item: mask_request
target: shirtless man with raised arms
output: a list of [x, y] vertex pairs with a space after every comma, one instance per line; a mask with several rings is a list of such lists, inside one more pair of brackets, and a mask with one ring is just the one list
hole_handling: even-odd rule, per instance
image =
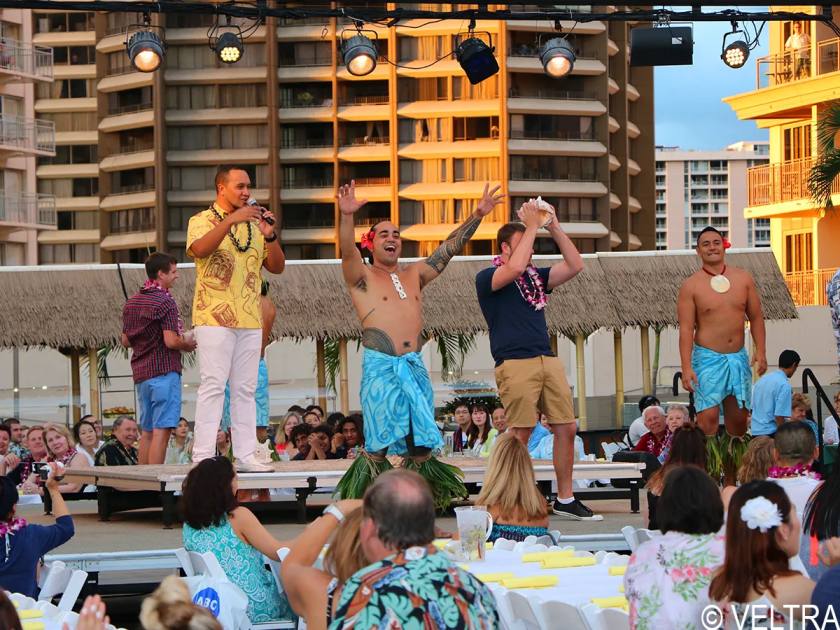
[[722, 410], [728, 439], [743, 437], [747, 431], [747, 416], [751, 403], [752, 378], [749, 359], [745, 346], [744, 319], [748, 319], [756, 349], [753, 359], [759, 375], [766, 371], [766, 331], [758, 292], [751, 274], [745, 270], [726, 265], [725, 250], [728, 244], [720, 232], [709, 226], [699, 234], [696, 250], [703, 267], [685, 280], [680, 290], [677, 303], [682, 382], [685, 389], [694, 393], [698, 424], [707, 436], [716, 436]]
[[[407, 453], [417, 466], [435, 461], [428, 458], [429, 452], [442, 446], [442, 437], [434, 421], [433, 393], [430, 379], [419, 352], [424, 342], [421, 293], [422, 289], [441, 274], [452, 257], [460, 253], [481, 222], [503, 199], [498, 186], [490, 190], [488, 184], [474, 212], [425, 260], [400, 266], [401, 241], [398, 227], [389, 221], [378, 222], [362, 238], [362, 247], [370, 252], [373, 264], [365, 265], [356, 246], [353, 216], [367, 201], [355, 198], [355, 186], [352, 182], [339, 188], [338, 201], [340, 211], [339, 236], [343, 275], [356, 311], [363, 328], [362, 339], [364, 350], [361, 390], [366, 450], [374, 459], [379, 472], [388, 466], [383, 456], [387, 452], [401, 455]], [[356, 494], [364, 483], [349, 488], [338, 486], [345, 499]], [[342, 481], [352, 476], [350, 470]], [[433, 486], [437, 500], [439, 490]]]

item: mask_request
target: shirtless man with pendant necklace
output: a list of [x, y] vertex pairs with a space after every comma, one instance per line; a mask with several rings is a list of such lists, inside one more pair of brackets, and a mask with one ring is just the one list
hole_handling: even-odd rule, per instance
[[[385, 453], [407, 455], [406, 465], [415, 467], [423, 475], [425, 468], [445, 465], [429, 457], [430, 452], [442, 446], [442, 437], [434, 421], [433, 393], [428, 373], [419, 353], [424, 343], [421, 293], [423, 288], [442, 273], [452, 257], [460, 253], [482, 221], [503, 199], [498, 186], [491, 190], [488, 183], [473, 213], [426, 259], [400, 266], [401, 241], [398, 227], [389, 221], [380, 221], [363, 236], [361, 246], [371, 254], [373, 264], [365, 265], [355, 243], [354, 215], [367, 201], [355, 198], [355, 183], [339, 188], [338, 203], [340, 211], [339, 236], [343, 275], [362, 327], [362, 343], [364, 350], [361, 392], [367, 458], [373, 458], [373, 464], [359, 461], [359, 465], [380, 472], [388, 467]], [[357, 494], [372, 478], [365, 478], [351, 467], [338, 488], [344, 498], [360, 498]], [[436, 500], [446, 501], [441, 488], [433, 488]]]
[[[745, 341], [744, 321], [748, 318], [755, 349], [753, 361], [760, 376], [766, 371], [766, 332], [759, 295], [752, 276], [746, 270], [726, 265], [725, 250], [729, 244], [719, 231], [708, 226], [698, 236], [696, 251], [701, 260], [702, 267], [683, 282], [677, 302], [679, 338], [683, 388], [694, 393], [698, 424], [707, 436], [707, 444], [713, 444], [718, 432], [720, 413], [723, 412], [726, 434], [722, 439], [723, 447], [716, 451], [710, 447], [710, 452], [719, 461], [721, 455], [732, 454], [741, 449], [747, 429], [747, 416], [751, 403], [752, 376]], [[742, 445], [736, 448], [729, 445], [734, 441]]]

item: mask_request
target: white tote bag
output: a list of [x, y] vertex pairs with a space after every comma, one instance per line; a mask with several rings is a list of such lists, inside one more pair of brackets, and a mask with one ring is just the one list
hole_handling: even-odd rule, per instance
[[250, 630], [251, 624], [247, 616], [248, 597], [238, 586], [229, 581], [204, 575], [183, 578], [189, 588], [192, 599], [194, 603], [207, 609], [214, 615], [225, 630]]

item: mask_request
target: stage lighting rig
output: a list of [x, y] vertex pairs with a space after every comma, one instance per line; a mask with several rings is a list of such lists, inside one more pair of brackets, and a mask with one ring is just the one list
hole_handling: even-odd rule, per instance
[[455, 56], [471, 84], [475, 85], [499, 72], [499, 65], [493, 53], [495, 49], [492, 45], [492, 37], [489, 32], [485, 32], [490, 44], [475, 36], [475, 20], [471, 19], [468, 29], [467, 38], [458, 43], [455, 52]]
[[126, 32], [126, 40], [125, 44], [126, 52], [133, 67], [137, 70], [145, 73], [152, 72], [158, 69], [165, 59], [166, 46], [162, 37], [152, 29], [159, 29], [163, 32], [162, 27], [155, 27], [151, 25], [150, 15], [146, 13], [142, 24], [133, 25], [140, 28], [128, 36], [130, 28]]
[[[732, 31], [723, 35], [721, 58], [728, 67], [737, 69], [744, 66], [749, 57], [750, 48], [749, 39], [744, 31], [738, 29], [736, 22], [732, 22]], [[741, 36], [727, 44], [727, 40], [739, 35]]]
[[[364, 76], [372, 73], [377, 64], [378, 51], [375, 42], [378, 38], [375, 31], [364, 31], [360, 22], [356, 24], [355, 31], [343, 31], [341, 35], [341, 43], [340, 48], [343, 60], [348, 72], [355, 76]], [[373, 39], [365, 35], [366, 32], [374, 35]], [[353, 34], [347, 38], [343, 36], [348, 32]]]

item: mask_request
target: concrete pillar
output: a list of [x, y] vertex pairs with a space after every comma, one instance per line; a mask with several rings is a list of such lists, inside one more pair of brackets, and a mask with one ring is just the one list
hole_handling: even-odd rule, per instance
[[656, 394], [651, 391], [652, 387], [651, 370], [651, 363], [649, 339], [649, 326], [642, 326], [640, 329], [641, 355], [642, 378], [643, 384], [643, 394]]
[[98, 355], [97, 350], [92, 348], [88, 350], [89, 382], [89, 390], [90, 406], [89, 413], [101, 421], [100, 395], [98, 373]]
[[80, 378], [80, 351], [77, 349], [73, 349], [70, 354], [71, 366], [71, 424], [74, 424], [80, 420], [81, 416]]
[[325, 348], [323, 339], [316, 339], [316, 360], [317, 390], [318, 403], [326, 414], [327, 410], [326, 380], [325, 357]]
[[577, 334], [575, 338], [576, 358], [576, 366], [577, 382], [576, 391], [578, 399], [578, 408], [579, 430], [583, 431], [587, 430], [587, 408], [586, 397], [585, 348], [585, 336], [582, 334]]

